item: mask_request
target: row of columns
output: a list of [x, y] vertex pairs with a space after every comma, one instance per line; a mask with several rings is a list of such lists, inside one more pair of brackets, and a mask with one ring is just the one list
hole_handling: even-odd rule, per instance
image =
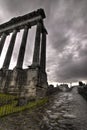
[[[36, 31], [35, 44], [33, 56], [32, 66], [36, 66], [40, 65], [41, 69], [44, 71], [45, 71], [46, 61], [46, 32], [42, 23], [40, 22], [38, 22], [37, 25]], [[25, 25], [23, 35], [21, 44], [18, 57], [17, 63], [16, 67], [18, 68], [22, 68], [24, 57], [25, 51], [27, 40], [27, 38], [29, 30], [29, 26], [27, 25]], [[7, 52], [6, 56], [4, 61], [3, 68], [8, 69], [9, 67], [10, 62], [12, 54], [14, 48], [15, 42], [17, 35], [18, 30], [16, 29], [14, 29], [13, 32], [10, 42]], [[6, 39], [7, 34], [5, 33], [3, 33], [1, 37], [0, 46], [0, 56]]]

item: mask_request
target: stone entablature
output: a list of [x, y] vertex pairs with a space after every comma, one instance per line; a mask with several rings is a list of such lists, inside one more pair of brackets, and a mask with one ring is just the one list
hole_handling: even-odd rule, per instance
[[8, 34], [12, 32], [14, 28], [17, 28], [18, 30], [23, 29], [25, 25], [27, 25], [31, 27], [32, 26], [36, 25], [38, 21], [42, 20], [42, 19], [46, 18], [45, 14], [43, 9], [39, 9], [36, 11], [34, 11], [23, 16], [21, 16], [13, 18], [9, 21], [5, 23], [0, 25], [0, 35], [4, 32], [6, 32]]

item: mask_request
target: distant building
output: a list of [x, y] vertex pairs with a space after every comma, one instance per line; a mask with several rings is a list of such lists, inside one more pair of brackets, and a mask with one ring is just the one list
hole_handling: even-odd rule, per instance
[[69, 87], [68, 88], [68, 84], [60, 84], [59, 87], [59, 89], [65, 92], [66, 91], [68, 91]]

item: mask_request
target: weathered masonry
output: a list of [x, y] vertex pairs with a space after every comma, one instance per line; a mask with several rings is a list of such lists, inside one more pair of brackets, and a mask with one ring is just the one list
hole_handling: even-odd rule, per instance
[[[48, 84], [47, 84], [46, 65], [46, 37], [47, 33], [46, 28], [45, 28], [43, 19], [46, 17], [43, 9], [37, 9], [39, 10], [30, 13], [23, 16], [18, 17], [14, 18], [7, 22], [1, 25], [0, 26], [0, 38], [1, 36], [0, 45], [0, 56], [5, 42], [6, 38], [11, 32], [12, 34], [9, 45], [6, 55], [3, 65], [3, 66], [0, 71], [0, 92], [3, 93], [17, 94], [21, 96], [34, 97], [43, 97], [46, 93], [47, 88]], [[33, 29], [31, 27], [35, 25], [36, 26], [36, 32], [34, 49], [32, 63], [32, 65], [27, 68], [29, 69], [24, 69], [22, 68], [24, 59], [26, 43], [29, 29]], [[24, 29], [20, 48], [16, 66], [13, 70], [9, 70], [9, 66], [12, 54], [14, 47], [17, 34], [22, 29]]]

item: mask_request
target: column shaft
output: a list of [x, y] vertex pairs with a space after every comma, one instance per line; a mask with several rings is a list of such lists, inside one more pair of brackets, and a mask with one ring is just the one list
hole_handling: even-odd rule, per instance
[[43, 72], [44, 71], [45, 73], [46, 65], [46, 34], [45, 30], [42, 34], [42, 38], [41, 47], [41, 53], [40, 62], [40, 66]]
[[2, 51], [6, 38], [6, 36], [7, 36], [4, 32], [1, 37], [0, 46], [0, 56]]
[[34, 52], [33, 57], [33, 63], [31, 64], [35, 65], [39, 65], [40, 59], [39, 60], [40, 54], [40, 40], [41, 32], [42, 24], [39, 22], [37, 25], [36, 33], [35, 42]]
[[28, 31], [29, 27], [27, 26], [25, 26], [24, 30], [21, 44], [18, 57], [17, 64], [17, 68], [22, 68], [24, 57], [26, 45], [27, 41]]
[[13, 32], [9, 46], [7, 52], [4, 62], [3, 67], [7, 69], [9, 68], [9, 66], [12, 54], [15, 42], [17, 34], [17, 30], [15, 29]]

